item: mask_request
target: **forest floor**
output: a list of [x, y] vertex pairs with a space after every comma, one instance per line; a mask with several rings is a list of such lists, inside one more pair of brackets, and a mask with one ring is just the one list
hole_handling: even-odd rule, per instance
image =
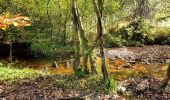
[[[155, 100], [166, 100], [170, 99], [170, 84], [167, 85], [164, 89], [160, 87], [162, 84], [162, 80], [154, 78], [149, 76], [139, 77], [133, 77], [119, 82], [118, 89], [117, 88], [118, 93], [114, 94], [106, 95], [102, 92], [96, 92], [96, 89], [101, 87], [101, 86], [100, 82], [92, 79], [85, 78], [81, 79], [76, 78], [72, 78], [72, 76], [67, 77], [65, 76], [57, 77], [59, 76], [46, 76], [44, 77], [39, 77], [33, 80], [34, 79], [26, 79], [18, 81], [8, 82], [0, 81], [0, 100], [2, 99], [11, 100], [54, 100], [58, 99], [63, 100], [91, 100], [89, 99], [96, 100], [120, 100], [128, 98], [138, 99]], [[106, 57], [113, 60], [120, 59], [126, 60], [133, 63], [143, 63], [147, 64], [154, 63], [167, 63], [167, 62], [170, 58], [170, 46], [166, 45], [162, 46], [154, 45], [154, 46], [132, 47], [113, 48], [105, 49]], [[99, 80], [101, 80], [101, 77], [99, 77]], [[128, 97], [127, 94], [131, 94]]]
[[[13, 100], [121, 100], [129, 98], [132, 99], [136, 99], [155, 100], [166, 100], [170, 99], [170, 84], [165, 88], [163, 89], [159, 87], [162, 83], [161, 81], [156, 79], [147, 77], [139, 78], [134, 78], [126, 80], [120, 83], [119, 90], [118, 94], [114, 94], [106, 95], [102, 93], [98, 92], [94, 92], [95, 89], [88, 90], [88, 89], [81, 90], [81, 89], [71, 89], [60, 86], [58, 84], [56, 81], [55, 77], [50, 77], [46, 78], [42, 77], [40, 77], [35, 80], [28, 80], [10, 83], [11, 84], [8, 83], [0, 82], [0, 99]], [[126, 88], [125, 91], [121, 91], [121, 88]], [[132, 95], [127, 95], [127, 94], [131, 94]], [[122, 95], [126, 95], [127, 96], [122, 96]], [[76, 88], [76, 85], [74, 85], [75, 87]], [[66, 83], [65, 83], [65, 84], [69, 85]]]
[[[9, 100], [92, 100], [90, 99], [95, 100], [101, 99], [102, 100], [105, 98], [110, 98], [111, 100], [116, 98], [119, 96], [115, 95], [106, 95], [103, 93], [94, 92], [96, 91], [95, 87], [95, 85], [93, 89], [85, 86], [80, 86], [80, 84], [82, 85], [86, 78], [82, 79], [73, 78], [74, 80], [74, 81], [69, 77], [64, 76], [59, 77], [63, 79], [62, 81], [67, 80], [67, 81], [68, 82], [61, 83], [61, 79], [60, 81], [57, 81], [57, 76], [50, 76], [48, 77], [40, 77], [34, 80], [25, 80], [13, 82], [12, 83], [0, 82], [0, 100], [2, 99]], [[71, 79], [73, 83], [72, 84], [69, 80]], [[76, 82], [77, 84], [74, 83]], [[87, 84], [89, 83], [84, 83]], [[69, 86], [66, 86], [67, 85]]]

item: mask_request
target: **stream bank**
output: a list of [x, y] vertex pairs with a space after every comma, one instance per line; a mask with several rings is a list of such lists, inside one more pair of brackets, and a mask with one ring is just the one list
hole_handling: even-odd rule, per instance
[[[128, 60], [129, 62], [133, 62], [149, 64], [154, 63], [167, 63], [170, 58], [170, 45], [143, 45], [145, 46], [137, 47], [127, 47], [115, 48], [111, 48], [105, 49], [105, 53], [106, 57], [112, 60], [120, 59], [124, 60]], [[98, 55], [99, 55], [99, 50], [96, 50]]]

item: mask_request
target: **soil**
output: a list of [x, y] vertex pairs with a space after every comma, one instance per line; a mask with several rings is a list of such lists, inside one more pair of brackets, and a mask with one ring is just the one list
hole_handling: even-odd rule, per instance
[[[105, 49], [105, 51], [106, 57], [112, 60], [120, 59], [124, 60], [128, 60], [130, 62], [136, 62], [148, 64], [153, 63], [167, 63], [170, 59], [170, 45], [155, 45], [151, 46], [145, 45], [141, 47], [127, 47], [117, 48], [113, 48]], [[99, 54], [98, 50], [96, 50], [97, 52], [97, 54]]]
[[72, 91], [65, 89], [57, 88], [56, 84], [55, 79], [51, 77], [47, 78], [46, 78], [41, 77], [33, 81], [28, 80], [26, 81], [18, 82], [14, 82], [10, 84], [8, 83], [1, 82], [0, 85], [0, 97], [1, 99], [12, 100], [52, 100], [59, 99], [63, 98], [76, 97], [80, 96], [81, 93], [78, 91], [70, 90]]
[[102, 100], [105, 98], [106, 100], [106, 98], [110, 100], [116, 100], [114, 99], [119, 97], [116, 95], [107, 95], [91, 92], [84, 90], [83, 90], [65, 89], [57, 85], [56, 79], [55, 81], [56, 76], [50, 76], [46, 78], [42, 77], [40, 77], [34, 80], [25, 80], [16, 82], [8, 83], [10, 82], [4, 83], [6, 82], [0, 82], [0, 100], [90, 100], [88, 99], [97, 100]]
[[[54, 76], [50, 76], [46, 78], [40, 77], [34, 80], [25, 80], [18, 82], [14, 82], [10, 83], [0, 82], [0, 100], [2, 99], [3, 100], [120, 100], [124, 98], [119, 90], [118, 88], [119, 94], [120, 95], [115, 94], [109, 95], [105, 95], [101, 93], [88, 92], [84, 90], [85, 91], [80, 90], [68, 89], [64, 89], [58, 86], [55, 80], [55, 78]], [[124, 92], [127, 92], [134, 97], [129, 96], [129, 98], [134, 99], [156, 100], [166, 100], [170, 99], [170, 84], [167, 85], [164, 89], [160, 88], [160, 87], [162, 83], [161, 81], [156, 79], [147, 77], [142, 77], [144, 78], [134, 78], [130, 79], [120, 82], [119, 88], [120, 87], [126, 88], [124, 89], [127, 91], [122, 91], [126, 94], [124, 95], [128, 95]]]
[[170, 98], [170, 83], [168, 83], [163, 89], [162, 85], [162, 81], [159, 80], [154, 78], [148, 77], [143, 77], [141, 78], [137, 77], [135, 78], [129, 79], [119, 83], [122, 84], [118, 87], [124, 88], [124, 91], [121, 91], [121, 89], [119, 89], [120, 91], [118, 92], [127, 94], [130, 93], [133, 97], [134, 98], [138, 98], [146, 100], [169, 100]]

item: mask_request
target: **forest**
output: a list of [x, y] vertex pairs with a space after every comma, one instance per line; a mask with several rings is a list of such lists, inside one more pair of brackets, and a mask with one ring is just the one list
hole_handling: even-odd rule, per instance
[[169, 100], [170, 98], [170, 0], [0, 0], [0, 99], [5, 100]]

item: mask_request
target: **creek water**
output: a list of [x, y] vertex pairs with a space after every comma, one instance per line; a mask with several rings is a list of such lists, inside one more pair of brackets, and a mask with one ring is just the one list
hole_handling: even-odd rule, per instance
[[[107, 69], [110, 77], [114, 78], [118, 80], [123, 80], [132, 77], [141, 76], [150, 76], [161, 79], [164, 77], [165, 77], [168, 64], [148, 64], [150, 65], [140, 63], [132, 64], [131, 64], [129, 68], [124, 67], [128, 62], [124, 60], [113, 60], [107, 59]], [[26, 60], [19, 60], [16, 64], [17, 67], [20, 68], [26, 68], [24, 67], [33, 68], [39, 70], [47, 71], [51, 73], [51, 74], [62, 75], [70, 75], [74, 74], [73, 69], [73, 61], [72, 57], [66, 57], [62, 58], [63, 57], [54, 59], [49, 58], [45, 58]], [[97, 59], [97, 69], [99, 73], [100, 75], [101, 73], [101, 59], [99, 56]], [[52, 65], [54, 62], [55, 60], [57, 64], [57, 67], [55, 68], [52, 67]], [[90, 64], [88, 65], [90, 66]], [[90, 69], [90, 67], [88, 68]]]

